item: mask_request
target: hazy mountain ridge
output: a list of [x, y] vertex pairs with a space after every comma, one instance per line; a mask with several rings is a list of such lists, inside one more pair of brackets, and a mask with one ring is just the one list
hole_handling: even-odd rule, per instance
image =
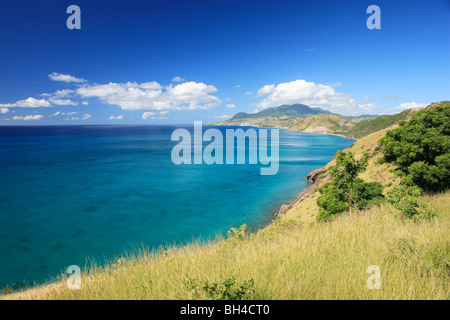
[[245, 125], [262, 126], [271, 124], [277, 121], [285, 121], [298, 118], [304, 118], [323, 113], [328, 113], [330, 112], [319, 108], [314, 108], [301, 104], [294, 104], [292, 105], [283, 105], [276, 107], [265, 109], [256, 113], [251, 114], [243, 112], [238, 113], [228, 120], [222, 122], [214, 123], [217, 125]]
[[296, 104], [292, 105], [284, 105], [263, 110], [257, 113], [251, 114], [240, 112], [227, 121], [216, 123], [213, 125], [255, 126], [269, 128], [286, 128], [292, 131], [296, 131], [325, 134], [332, 134], [344, 136], [353, 139], [358, 139], [372, 133], [389, 127], [400, 121], [409, 119], [411, 115], [417, 111], [417, 109], [409, 109], [393, 115], [383, 115], [379, 116], [366, 114], [358, 116], [344, 116], [318, 108], [314, 108], [301, 104]]

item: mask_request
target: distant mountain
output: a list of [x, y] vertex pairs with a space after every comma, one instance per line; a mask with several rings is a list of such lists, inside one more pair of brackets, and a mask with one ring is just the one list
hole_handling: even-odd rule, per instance
[[314, 108], [301, 104], [294, 104], [292, 105], [282, 105], [278, 107], [269, 108], [253, 114], [240, 112], [227, 121], [216, 123], [218, 125], [254, 126], [270, 128], [286, 128], [292, 131], [296, 131], [327, 134], [334, 134], [344, 136], [353, 139], [358, 139], [391, 126], [402, 120], [408, 120], [413, 113], [417, 111], [416, 109], [410, 109], [394, 115], [384, 115], [380, 116], [367, 114], [359, 116], [343, 116], [318, 108]]
[[256, 113], [251, 114], [242, 112], [238, 113], [228, 120], [216, 124], [225, 125], [264, 125], [278, 121], [284, 121], [297, 118], [306, 118], [306, 117], [323, 113], [329, 113], [329, 111], [323, 110], [319, 108], [312, 108], [308, 106], [301, 104], [294, 104], [292, 105], [282, 105], [278, 107], [268, 108]]

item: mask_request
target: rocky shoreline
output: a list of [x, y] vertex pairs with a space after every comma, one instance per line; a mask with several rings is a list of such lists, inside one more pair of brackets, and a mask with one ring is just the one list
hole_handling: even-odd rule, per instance
[[309, 197], [317, 190], [321, 175], [326, 172], [326, 170], [322, 168], [316, 169], [312, 171], [306, 176], [306, 180], [310, 183], [312, 183], [312, 185], [310, 186], [300, 194], [300, 195], [296, 200], [289, 204], [283, 204], [280, 208], [278, 212], [274, 214], [275, 218], [283, 214], [293, 206]]

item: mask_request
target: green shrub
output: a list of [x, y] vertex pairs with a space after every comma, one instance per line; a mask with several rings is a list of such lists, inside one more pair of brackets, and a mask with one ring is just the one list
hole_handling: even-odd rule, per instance
[[243, 282], [244, 283], [237, 288], [235, 278], [232, 276], [222, 278], [216, 282], [212, 282], [208, 280], [198, 281], [190, 278], [186, 280], [186, 289], [194, 294], [195, 298], [207, 300], [249, 300], [253, 298], [255, 293], [254, 282], [252, 278]]
[[331, 172], [332, 182], [326, 184], [321, 188], [319, 188], [320, 197], [318, 198], [317, 203], [320, 208], [318, 216], [318, 220], [326, 220], [341, 212], [347, 211], [351, 214], [353, 208], [360, 210], [378, 201], [383, 198], [382, 192], [383, 188], [381, 184], [374, 182], [367, 183], [357, 176], [367, 168], [369, 155], [365, 153], [362, 159], [358, 161], [354, 159], [354, 155], [350, 152], [346, 153], [342, 151], [338, 151], [336, 158], [336, 166], [331, 168]]
[[235, 228], [231, 228], [227, 233], [228, 239], [228, 241], [235, 243], [238, 243], [244, 240], [247, 236], [246, 232], [247, 226], [246, 224], [242, 224], [239, 229]]
[[436, 216], [437, 214], [428, 208], [428, 203], [420, 199], [420, 197], [423, 193], [419, 187], [415, 186], [408, 186], [403, 185], [394, 187], [392, 191], [388, 193], [387, 200], [397, 209], [401, 211], [402, 216], [415, 220], [419, 220], [426, 219]]

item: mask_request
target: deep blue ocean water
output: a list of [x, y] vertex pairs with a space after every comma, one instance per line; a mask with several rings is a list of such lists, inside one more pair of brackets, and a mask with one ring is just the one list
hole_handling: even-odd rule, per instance
[[[171, 150], [177, 143], [170, 140], [173, 130], [181, 126], [155, 126], [42, 126], [0, 127], [0, 287], [26, 281], [41, 282], [58, 275], [69, 265], [84, 266], [88, 258], [100, 262], [143, 245], [151, 248], [166, 244], [180, 243], [200, 238], [206, 239], [245, 223], [254, 230], [269, 223], [282, 204], [292, 201], [307, 187], [306, 176], [309, 172], [326, 164], [338, 150], [348, 147], [353, 141], [337, 136], [280, 131], [280, 167], [277, 175], [260, 176], [260, 165], [174, 165], [171, 160]], [[192, 127], [182, 126], [192, 131]]]

